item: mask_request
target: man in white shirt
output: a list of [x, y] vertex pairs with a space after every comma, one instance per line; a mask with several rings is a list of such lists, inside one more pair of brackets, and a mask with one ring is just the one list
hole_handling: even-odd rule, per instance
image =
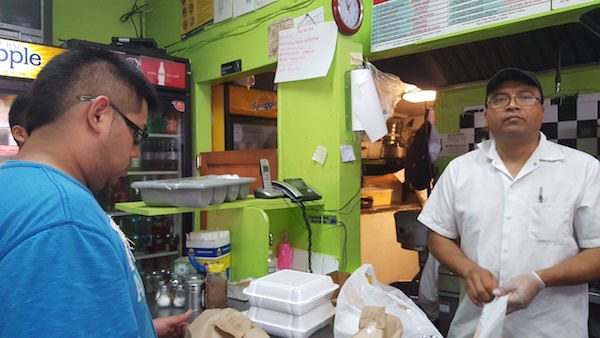
[[[459, 305], [447, 337], [472, 337], [476, 329], [482, 306], [497, 296], [509, 294], [507, 311], [502, 337], [587, 337], [588, 305], [587, 282], [600, 278], [600, 166], [597, 159], [585, 153], [547, 141], [540, 129], [544, 120], [543, 93], [538, 80], [533, 73], [507, 67], [491, 78], [486, 89], [486, 122], [494, 138], [480, 143], [478, 149], [452, 160], [442, 175], [418, 219], [432, 230], [429, 239], [429, 249], [442, 265], [461, 276], [461, 296]], [[452, 240], [460, 238], [460, 247]]]

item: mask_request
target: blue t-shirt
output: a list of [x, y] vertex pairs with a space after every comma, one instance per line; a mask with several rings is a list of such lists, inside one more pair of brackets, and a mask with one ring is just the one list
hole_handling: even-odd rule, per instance
[[142, 282], [135, 266], [128, 256], [125, 246], [118, 233], [111, 227], [109, 218], [96, 201], [91, 191], [73, 178], [51, 167], [36, 163], [10, 160], [0, 168], [0, 272], [0, 282], [3, 291], [0, 300], [0, 337], [156, 337], [151, 315], [147, 306]]

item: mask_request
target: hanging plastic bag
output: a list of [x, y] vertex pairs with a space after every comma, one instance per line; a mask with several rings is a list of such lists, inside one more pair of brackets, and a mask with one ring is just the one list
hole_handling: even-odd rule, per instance
[[372, 64], [368, 62], [365, 62], [366, 68], [370, 70], [372, 75], [379, 98], [383, 113], [387, 115], [387, 119], [393, 116], [396, 104], [400, 101], [405, 90], [408, 84], [403, 82], [399, 77], [393, 74], [385, 73], [380, 71]]
[[500, 297], [496, 297], [493, 301], [485, 304], [482, 310], [477, 329], [474, 335], [474, 338], [502, 338], [502, 330], [507, 308], [507, 300], [509, 295], [505, 295]]
[[418, 338], [422, 336], [442, 338], [443, 337], [429, 320], [424, 312], [407, 296], [403, 292], [396, 288], [382, 284], [375, 278], [373, 265], [364, 264], [353, 273], [344, 284], [338, 296], [334, 324], [334, 338], [350, 338], [359, 331], [359, 324], [362, 308], [366, 306], [374, 306], [385, 307], [386, 313], [400, 318], [403, 328], [402, 338]]

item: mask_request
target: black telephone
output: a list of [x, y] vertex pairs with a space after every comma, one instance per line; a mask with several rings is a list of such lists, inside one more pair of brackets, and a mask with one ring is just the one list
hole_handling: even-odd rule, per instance
[[277, 181], [272, 181], [274, 189], [279, 190], [292, 200], [295, 201], [306, 201], [317, 200], [322, 198], [321, 194], [316, 191], [305, 184], [305, 182], [300, 178], [291, 178], [286, 180], [285, 178], [283, 182]]
[[302, 179], [298, 178], [286, 179], [282, 182], [278, 181], [271, 181], [268, 159], [260, 159], [260, 166], [261, 176], [263, 183], [263, 187], [254, 189], [254, 196], [257, 198], [275, 198], [288, 197], [294, 201], [307, 201], [320, 199], [322, 196], [314, 190], [306, 185]]

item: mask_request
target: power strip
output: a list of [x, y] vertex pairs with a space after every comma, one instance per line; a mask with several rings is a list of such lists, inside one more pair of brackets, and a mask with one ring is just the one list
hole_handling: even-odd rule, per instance
[[309, 222], [313, 224], [333, 224], [333, 225], [337, 224], [337, 218], [336, 216], [328, 215], [308, 215]]

